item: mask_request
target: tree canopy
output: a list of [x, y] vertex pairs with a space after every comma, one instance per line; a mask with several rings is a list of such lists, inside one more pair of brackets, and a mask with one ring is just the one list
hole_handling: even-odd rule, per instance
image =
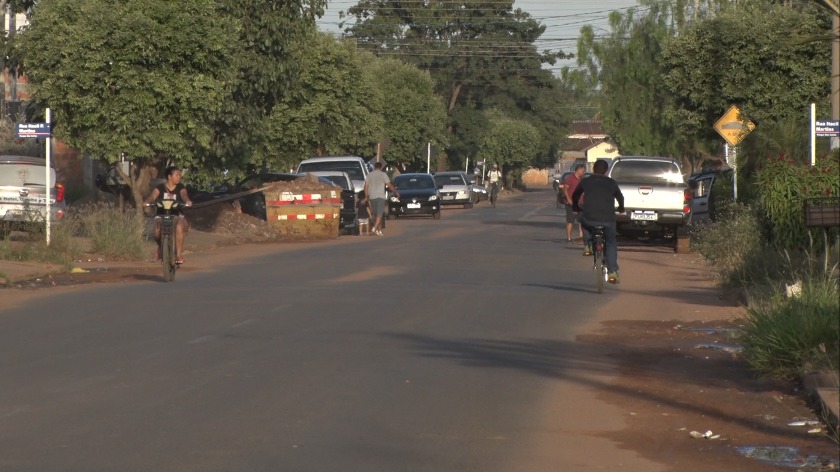
[[210, 149], [214, 134], [212, 123], [229, 93], [232, 76], [230, 65], [238, 25], [218, 17], [214, 0], [186, 0], [176, 3], [163, 0], [41, 0], [33, 7], [29, 26], [17, 36], [34, 102], [55, 111], [53, 135], [87, 154], [115, 163], [123, 154], [142, 167], [157, 159], [168, 158], [188, 165], [196, 162], [202, 151]]
[[[518, 111], [544, 126], [547, 131], [539, 137], [541, 141], [532, 158], [542, 149], [546, 155], [556, 148], [557, 130], [564, 121], [563, 116], [555, 114], [558, 108], [537, 104], [538, 100], [557, 99], [558, 95], [541, 93], [541, 89], [549, 89], [560, 84], [542, 65], [567, 56], [562, 52], [538, 52], [534, 43], [546, 29], [523, 10], [513, 8], [513, 1], [479, 2], [455, 2], [447, 1], [411, 2], [362, 0], [347, 12], [356, 21], [346, 29], [348, 34], [359, 42], [360, 47], [383, 56], [396, 56], [430, 73], [436, 84], [436, 91], [446, 102], [451, 138], [447, 156], [459, 165], [475, 154], [480, 136], [472, 133], [482, 129], [475, 126], [477, 114], [466, 109], [479, 111], [500, 108], [513, 115]], [[537, 119], [534, 111], [552, 110]]]

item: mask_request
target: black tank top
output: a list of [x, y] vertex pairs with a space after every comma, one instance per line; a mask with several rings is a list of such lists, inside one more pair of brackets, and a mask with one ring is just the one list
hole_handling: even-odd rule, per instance
[[[181, 191], [186, 187], [180, 183], [176, 185], [174, 190], [170, 192], [166, 187], [166, 183], [162, 183], [155, 188], [160, 192], [156, 202], [160, 202], [167, 200], [175, 201], [181, 205], [185, 205], [185, 202], [181, 196]], [[164, 209], [157, 207], [157, 214], [164, 214]], [[181, 213], [181, 209], [174, 210], [179, 214]]]

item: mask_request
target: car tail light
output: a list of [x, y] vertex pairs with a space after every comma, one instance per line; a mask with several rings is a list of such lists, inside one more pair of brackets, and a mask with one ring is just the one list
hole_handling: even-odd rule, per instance
[[60, 202], [64, 200], [65, 193], [65, 189], [62, 183], [56, 183], [56, 202]]
[[692, 196], [692, 191], [689, 189], [685, 189], [684, 192], [684, 213], [689, 213], [691, 210], [691, 202], [693, 195]]
[[59, 219], [61, 219], [65, 216], [63, 212], [64, 211], [59, 211], [56, 213], [56, 217]]

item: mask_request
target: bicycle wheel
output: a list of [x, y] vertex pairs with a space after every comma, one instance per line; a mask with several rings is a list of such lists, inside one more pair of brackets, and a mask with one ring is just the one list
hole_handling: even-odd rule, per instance
[[161, 252], [164, 281], [173, 281], [174, 279], [176, 266], [175, 259], [173, 239], [171, 234], [164, 234], [161, 238]]
[[597, 291], [599, 294], [603, 292], [606, 275], [606, 268], [604, 262], [604, 254], [603, 250], [596, 249], [594, 254], [595, 262], [595, 270]]

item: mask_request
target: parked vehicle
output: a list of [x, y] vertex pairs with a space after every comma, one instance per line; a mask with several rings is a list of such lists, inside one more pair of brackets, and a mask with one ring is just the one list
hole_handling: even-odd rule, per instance
[[354, 189], [357, 194], [364, 189], [364, 184], [370, 170], [363, 158], [356, 156], [326, 156], [306, 159], [300, 162], [296, 171], [298, 174], [310, 172], [327, 171], [337, 171], [346, 172], [350, 177], [353, 183]]
[[673, 158], [637, 156], [622, 156], [614, 159], [607, 175], [617, 181], [625, 199], [625, 213], [617, 215], [617, 228], [620, 233], [639, 236], [658, 236], [675, 239], [675, 249], [681, 252], [687, 249], [687, 240], [679, 243], [679, 239], [687, 237], [687, 227], [691, 219], [691, 192], [686, 184], [678, 162]]
[[346, 172], [340, 171], [316, 171], [308, 173], [321, 178], [326, 179], [341, 188], [340, 225], [340, 229], [349, 232], [355, 232], [358, 226], [358, 221], [356, 209], [357, 195], [352, 181], [350, 177]]
[[446, 172], [437, 172], [434, 176], [441, 198], [441, 205], [463, 205], [464, 209], [473, 207], [473, 198], [471, 190], [467, 180], [466, 173], [461, 171], [450, 171]]
[[477, 178], [476, 174], [466, 174], [469, 185], [472, 192], [474, 194], [473, 203], [478, 203], [489, 199], [489, 194], [487, 189], [481, 184], [477, 184]]
[[51, 221], [58, 221], [66, 215], [65, 189], [57, 180], [55, 167], [49, 170], [49, 182], [47, 182], [46, 160], [42, 158], [7, 155], [1, 155], [0, 160], [0, 226], [0, 236], [13, 229], [27, 229], [32, 224], [40, 224], [45, 223], [47, 199], [49, 199], [50, 207]]
[[691, 206], [691, 225], [702, 224], [715, 219], [715, 200], [720, 201], [721, 198], [726, 199], [728, 195], [722, 195], [724, 189], [731, 191], [732, 170], [709, 170], [689, 177], [687, 182], [692, 193]]
[[399, 192], [399, 197], [393, 195], [389, 199], [389, 212], [395, 218], [408, 215], [428, 215], [435, 219], [440, 219], [441, 200], [435, 180], [430, 174], [420, 173], [408, 173], [395, 176], [393, 183]]

